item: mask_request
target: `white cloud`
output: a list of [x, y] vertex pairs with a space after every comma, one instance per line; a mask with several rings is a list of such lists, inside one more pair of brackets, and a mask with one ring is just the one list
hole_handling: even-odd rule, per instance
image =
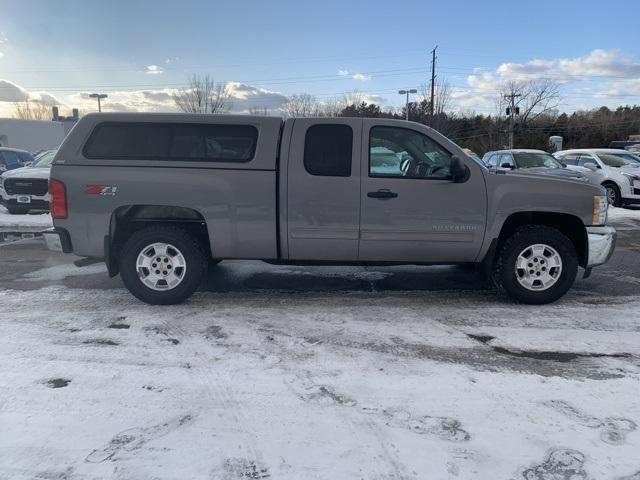
[[18, 102], [27, 100], [29, 98], [29, 94], [26, 90], [14, 83], [7, 80], [0, 79], [0, 102]]
[[[583, 95], [587, 98], [582, 102], [597, 104], [593, 100], [600, 98], [622, 98], [640, 96], [640, 63], [632, 58], [617, 50], [605, 50], [597, 49], [583, 56], [571, 58], [545, 59], [535, 59], [525, 63], [503, 63], [494, 71], [478, 68], [466, 78], [466, 86], [452, 87], [452, 97], [457, 108], [465, 110], [480, 109], [488, 112], [495, 109], [495, 100], [505, 81], [523, 81], [543, 79], [552, 79], [563, 85], [568, 95], [567, 100], [575, 99], [572, 95]], [[581, 84], [587, 88], [577, 88]], [[576, 108], [572, 103], [568, 108]], [[632, 102], [638, 99], [632, 98]]]
[[[104, 111], [131, 111], [164, 112], [174, 112], [178, 110], [173, 99], [176, 89], [167, 88], [155, 90], [120, 91], [108, 92], [109, 97], [102, 102]], [[229, 102], [232, 113], [248, 113], [251, 108], [267, 108], [270, 114], [280, 114], [280, 108], [285, 101], [287, 97], [280, 93], [235, 82], [229, 82], [228, 87], [230, 95]], [[95, 111], [97, 107], [96, 100], [89, 97], [90, 92], [80, 92], [67, 96], [66, 103], [83, 111]]]
[[371, 80], [371, 76], [368, 76], [361, 73], [357, 73], [352, 76], [352, 77], [354, 80], [361, 81], [367, 81]]
[[164, 69], [157, 65], [153, 64], [146, 66], [145, 74], [155, 75], [162, 74], [164, 71]]
[[338, 75], [344, 77], [350, 77], [354, 80], [359, 81], [367, 81], [371, 80], [371, 76], [366, 75], [362, 73], [354, 73], [352, 74], [349, 70], [345, 69], [339, 69], [337, 72]]
[[270, 114], [278, 114], [282, 105], [287, 101], [286, 95], [273, 91], [236, 82], [229, 82], [228, 86], [230, 93], [230, 102], [232, 106], [231, 112], [242, 113], [246, 113], [252, 108], [266, 108]]
[[637, 78], [640, 74], [640, 64], [617, 50], [607, 50], [597, 49], [582, 57], [548, 60], [536, 59], [526, 63], [504, 63], [495, 72], [502, 77], [507, 78], [522, 79], [530, 77], [536, 78], [543, 77], [550, 77], [562, 82], [572, 82], [602, 77]]
[[4, 57], [4, 56], [3, 52], [0, 52], [0, 58]]

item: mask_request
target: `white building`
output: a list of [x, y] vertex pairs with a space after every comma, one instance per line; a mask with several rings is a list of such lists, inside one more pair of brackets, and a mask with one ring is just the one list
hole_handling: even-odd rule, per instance
[[41, 150], [56, 148], [61, 144], [67, 134], [78, 119], [78, 113], [77, 109], [73, 109], [73, 116], [69, 117], [63, 117], [59, 116], [57, 107], [53, 107], [52, 113], [53, 121], [39, 120], [26, 120], [10, 118], [0, 118], [0, 147], [8, 147], [25, 150], [34, 153]]

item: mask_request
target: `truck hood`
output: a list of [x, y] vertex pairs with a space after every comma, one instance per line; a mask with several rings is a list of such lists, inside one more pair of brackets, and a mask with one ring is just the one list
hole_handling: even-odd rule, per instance
[[13, 178], [21, 178], [48, 179], [50, 175], [50, 168], [43, 168], [24, 167], [16, 169], [7, 171], [2, 173], [2, 179]]

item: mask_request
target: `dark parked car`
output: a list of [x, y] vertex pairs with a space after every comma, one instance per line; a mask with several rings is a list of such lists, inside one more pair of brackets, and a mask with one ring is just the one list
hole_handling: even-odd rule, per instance
[[31, 164], [34, 160], [33, 156], [27, 151], [4, 147], [0, 147], [0, 173], [22, 167]]
[[38, 155], [31, 166], [11, 170], [0, 175], [0, 203], [5, 205], [10, 214], [25, 214], [32, 210], [49, 210], [48, 182], [51, 166], [57, 150], [47, 150]]

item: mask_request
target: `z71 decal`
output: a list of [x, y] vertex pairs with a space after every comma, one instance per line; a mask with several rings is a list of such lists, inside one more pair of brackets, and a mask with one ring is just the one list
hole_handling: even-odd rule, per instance
[[107, 185], [88, 185], [83, 193], [86, 195], [92, 195], [111, 196], [115, 196], [117, 191], [117, 186]]

